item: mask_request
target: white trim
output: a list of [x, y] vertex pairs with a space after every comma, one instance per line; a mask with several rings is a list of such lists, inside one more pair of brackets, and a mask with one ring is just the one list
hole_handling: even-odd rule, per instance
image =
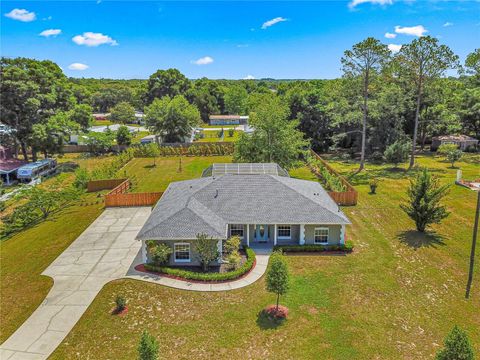
[[[291, 240], [292, 225], [278, 225], [277, 228], [277, 238], [280, 240]], [[279, 233], [281, 229], [280, 230], [280, 227], [288, 227], [290, 235], [288, 236], [280, 236]], [[282, 230], [286, 230], [284, 229], [282, 229]]]
[[[174, 262], [179, 263], [186, 263], [191, 262], [191, 244], [189, 243], [174, 243], [173, 250], [174, 250], [173, 253]], [[177, 259], [176, 256], [176, 251], [175, 247], [178, 245], [186, 245], [188, 246], [189, 258], [187, 259]]]
[[147, 263], [147, 251], [146, 240], [142, 240], [141, 252], [142, 256], [142, 261], [143, 263]]
[[249, 244], [250, 234], [249, 229], [250, 225], [248, 224], [246, 224], [247, 228], [247, 246], [251, 245]]
[[[315, 245], [316, 244], [323, 245], [328, 244], [329, 240], [330, 231], [329, 227], [315, 227], [314, 230], [314, 235], [313, 240]], [[317, 242], [315, 238], [316, 237], [315, 232], [318, 230], [327, 230], [327, 241], [325, 242]]]
[[343, 225], [341, 226], [340, 235], [340, 244], [342, 244], [342, 246], [345, 242], [345, 225]]
[[299, 243], [300, 245], [304, 245], [305, 243], [305, 224], [300, 224], [300, 230]]
[[[236, 226], [241, 227], [242, 235], [238, 235], [242, 240], [244, 239], [245, 227], [245, 225], [243, 224], [230, 224], [229, 227], [229, 237], [232, 237], [232, 226]], [[235, 231], [240, 231], [240, 229], [235, 229]]]
[[274, 246], [277, 245], [277, 224], [274, 224]]

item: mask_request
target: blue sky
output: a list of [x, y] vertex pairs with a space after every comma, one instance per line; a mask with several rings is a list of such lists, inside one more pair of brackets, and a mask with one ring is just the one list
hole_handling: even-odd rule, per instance
[[200, 77], [237, 79], [249, 77], [262, 78], [334, 78], [341, 75], [340, 59], [344, 50], [369, 36], [375, 37], [395, 49], [422, 34], [432, 35], [451, 47], [463, 61], [466, 55], [480, 45], [480, 1], [376, 0], [321, 1], [312, 2], [259, 2], [253, 1], [231, 2], [224, 1], [208, 2], [112, 1], [1, 1], [1, 52], [3, 56], [22, 56], [55, 61], [69, 77], [145, 78], [158, 69], [177, 68], [191, 79]]

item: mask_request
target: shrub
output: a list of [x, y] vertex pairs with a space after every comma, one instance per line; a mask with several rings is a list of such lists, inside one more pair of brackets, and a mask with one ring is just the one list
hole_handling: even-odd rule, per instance
[[445, 155], [449, 152], [453, 150], [459, 149], [458, 148], [458, 146], [454, 144], [443, 144], [439, 146], [437, 152], [440, 154]]
[[116, 307], [116, 311], [119, 313], [123, 311], [126, 307], [126, 298], [121, 295], [117, 295], [116, 300], [115, 298]]
[[448, 192], [449, 185], [440, 186], [438, 179], [429, 173], [426, 167], [424, 170], [417, 174], [414, 180], [410, 181], [410, 185], [407, 191], [408, 198], [408, 202], [400, 205], [401, 209], [406, 212], [409, 217], [414, 220], [418, 231], [424, 232], [427, 226], [434, 223], [438, 223], [449, 215], [449, 212], [445, 209], [447, 208], [439, 203]]
[[162, 243], [157, 243], [159, 242], [150, 239], [147, 243], [147, 249], [151, 259], [155, 265], [160, 266], [164, 265], [169, 261], [170, 256], [173, 252], [172, 248], [166, 244]]
[[442, 349], [437, 353], [436, 358], [438, 360], [474, 360], [474, 353], [471, 345], [468, 338], [467, 334], [461, 329], [455, 325], [451, 332], [446, 336], [444, 344], [444, 349]]
[[398, 140], [387, 147], [384, 153], [385, 158], [387, 162], [392, 163], [397, 167], [399, 163], [405, 162], [408, 158], [410, 150], [410, 144], [403, 140]]
[[377, 178], [372, 178], [369, 183], [370, 191], [371, 194], [376, 194], [376, 190], [379, 182]]
[[138, 349], [139, 355], [139, 360], [158, 360], [159, 345], [157, 340], [144, 329], [139, 345]]
[[460, 160], [463, 154], [461, 150], [459, 149], [455, 149], [451, 151], [449, 151], [446, 155], [446, 159], [451, 163], [451, 167], [453, 168], [456, 161]]
[[82, 189], [86, 189], [87, 187], [88, 181], [90, 180], [90, 176], [88, 172], [85, 168], [77, 168], [75, 171], [75, 179], [73, 183], [73, 185], [77, 188]]
[[235, 132], [234, 128], [229, 128], [228, 131], [228, 135], [229, 137], [233, 137], [234, 136], [234, 132]]
[[288, 314], [288, 308], [284, 306], [280, 305], [276, 306], [277, 305], [268, 305], [264, 310], [264, 312], [270, 319], [275, 320], [283, 320], [287, 318]]
[[119, 127], [116, 134], [116, 140], [118, 145], [130, 145], [132, 141], [132, 135], [127, 127], [122, 125], [122, 126]]
[[246, 255], [248, 260], [241, 266], [235, 270], [223, 273], [202, 273], [168, 267], [162, 267], [149, 264], [144, 265], [146, 270], [150, 271], [162, 273], [173, 276], [179, 277], [187, 280], [210, 281], [214, 282], [219, 281], [224, 281], [233, 280], [238, 278], [250, 271], [253, 266], [255, 262], [255, 252], [251, 249], [245, 246]]
[[6, 202], [4, 201], [0, 201], [0, 212], [6, 211], [5, 210], [7, 206], [6, 207]]
[[240, 237], [238, 236], [231, 236], [225, 243], [224, 249], [227, 255], [226, 258], [230, 268], [235, 269], [239, 266], [241, 259], [241, 257], [238, 251], [240, 247], [241, 241]]
[[383, 153], [379, 151], [375, 151], [371, 154], [370, 159], [373, 161], [377, 163], [381, 163], [384, 159]]
[[348, 241], [343, 245], [319, 245], [315, 244], [299, 245], [278, 245], [274, 246], [274, 251], [278, 250], [289, 253], [290, 252], [294, 253], [295, 252], [321, 252], [336, 251], [340, 251], [348, 253], [352, 252], [354, 248], [353, 243]]
[[213, 238], [214, 237], [209, 237], [205, 234], [197, 234], [197, 238], [195, 243], [196, 255], [201, 264], [203, 271], [206, 272], [211, 262], [218, 259], [220, 255], [218, 249], [218, 240]]

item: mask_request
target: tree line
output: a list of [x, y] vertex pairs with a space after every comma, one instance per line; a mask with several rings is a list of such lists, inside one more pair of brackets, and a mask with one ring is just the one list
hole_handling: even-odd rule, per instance
[[[318, 151], [341, 151], [353, 157], [360, 153], [360, 171], [364, 166], [366, 158], [383, 154], [388, 147], [396, 142], [410, 142], [412, 166], [417, 143], [422, 149], [432, 136], [456, 133], [462, 133], [480, 138], [480, 49], [474, 50], [462, 65], [453, 51], [433, 37], [425, 36], [404, 45], [395, 55], [379, 40], [368, 38], [345, 51], [341, 61], [343, 77], [331, 80], [213, 80], [205, 78], [190, 80], [176, 69], [158, 70], [146, 80], [68, 79], [54, 62], [22, 58], [2, 58], [0, 63], [1, 81], [0, 113], [2, 122], [14, 128], [13, 138], [27, 159], [29, 148], [35, 160], [38, 152], [51, 153], [59, 152], [68, 132], [85, 131], [91, 124], [93, 111], [111, 111], [115, 121], [127, 122], [135, 109], [145, 111], [147, 125], [152, 132], [162, 135], [167, 142], [181, 141], [189, 132], [190, 127], [207, 121], [210, 114], [250, 114], [255, 127], [263, 128], [268, 143], [279, 140], [273, 138], [271, 129], [279, 126], [268, 113], [273, 110], [282, 120], [281, 127], [300, 129], [303, 139], [287, 129], [282, 139], [293, 136], [293, 143], [299, 146], [309, 146]], [[259, 149], [263, 142], [253, 141], [246, 145], [256, 151], [273, 152], [273, 148]], [[460, 75], [447, 77], [453, 69]]]

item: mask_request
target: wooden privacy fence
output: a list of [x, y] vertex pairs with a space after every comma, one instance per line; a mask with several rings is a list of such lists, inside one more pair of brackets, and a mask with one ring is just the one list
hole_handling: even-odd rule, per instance
[[161, 192], [156, 192], [152, 193], [128, 193], [110, 194], [110, 193], [105, 196], [105, 207], [117, 207], [140, 206], [150, 206], [155, 204], [159, 200], [163, 193]]
[[322, 158], [318, 154], [312, 150], [311, 152], [314, 157], [319, 160], [326, 169], [332, 174], [338, 177], [347, 190], [342, 192], [334, 191], [328, 191], [328, 193], [333, 200], [339, 205], [350, 206], [356, 205], [358, 200], [358, 193], [352, 185], [342, 176], [334, 169]]
[[126, 179], [107, 179], [105, 180], [92, 180], [87, 183], [87, 192], [93, 192], [110, 189], [114, 189], [118, 186], [128, 180]]
[[108, 189], [112, 189], [104, 198], [106, 207], [117, 207], [140, 206], [150, 206], [155, 204], [159, 200], [163, 193], [162, 192], [144, 193], [126, 193], [130, 188], [130, 179], [109, 179], [107, 180], [98, 180], [90, 181], [87, 185], [88, 192], [98, 191]]

